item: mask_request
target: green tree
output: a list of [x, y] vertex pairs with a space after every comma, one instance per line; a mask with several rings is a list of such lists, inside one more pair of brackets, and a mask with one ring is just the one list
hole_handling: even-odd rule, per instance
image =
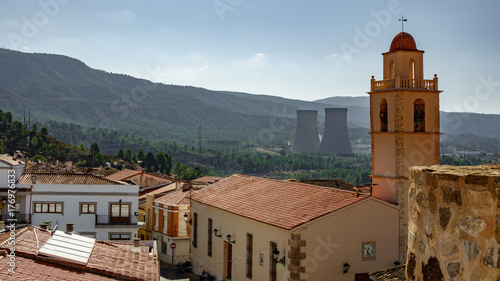
[[142, 150], [140, 150], [137, 155], [138, 162], [139, 161], [143, 161], [146, 155], [145, 154]]
[[32, 132], [36, 133], [38, 129], [37, 125], [35, 124], [34, 123], [31, 131]]
[[117, 153], [116, 156], [118, 158], [124, 160], [125, 156], [124, 150], [121, 148], [120, 148]]
[[107, 161], [106, 160], [103, 154], [99, 152], [95, 155], [95, 165], [98, 166], [105, 165], [103, 164]]
[[99, 153], [100, 153], [100, 149], [98, 144], [95, 142], [91, 144], [89, 150], [91, 154], [96, 155]]
[[46, 163], [47, 163], [47, 159], [43, 156], [39, 154], [36, 155], [30, 159], [31, 161], [36, 162], [40, 161]]
[[130, 163], [133, 162], [133, 157], [132, 152], [129, 148], [125, 153], [124, 158], [123, 160]]
[[84, 143], [80, 143], [79, 148], [80, 150], [84, 151], [85, 150], [85, 146]]
[[40, 131], [40, 133], [42, 137], [46, 137], [48, 135], [48, 131], [46, 127], [42, 127]]
[[36, 136], [32, 138], [30, 142], [31, 147], [34, 149], [38, 147], [38, 139]]
[[48, 147], [49, 151], [49, 155], [53, 157], [58, 157], [59, 155], [59, 151], [57, 145], [53, 144], [52, 142]]
[[188, 175], [189, 174], [187, 165], [183, 164], [179, 162], [174, 166], [174, 174], [178, 177], [182, 179], [185, 179]]
[[146, 171], [151, 172], [153, 172], [157, 170], [157, 164], [155, 156], [150, 152], [148, 152], [148, 153], [145, 157], [142, 163], [142, 167], [146, 169]]
[[159, 171], [165, 174], [169, 174], [171, 169], [172, 169], [172, 159], [169, 155], [162, 151], [161, 151], [157, 153], [156, 156], [157, 167]]
[[1, 138], [0, 140], [0, 154], [3, 154], [4, 152], [4, 142]]
[[6, 112], [5, 115], [5, 120], [7, 125], [10, 125], [12, 122], [13, 117], [11, 112]]

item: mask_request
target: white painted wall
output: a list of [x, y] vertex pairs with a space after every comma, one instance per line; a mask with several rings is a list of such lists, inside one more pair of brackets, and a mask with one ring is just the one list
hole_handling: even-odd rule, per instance
[[[124, 233], [131, 233], [131, 239], [137, 234], [137, 227], [109, 225], [96, 227], [94, 214], [80, 214], [80, 203], [96, 203], [96, 214], [110, 216], [109, 203], [118, 203], [121, 198], [122, 203], [130, 203], [130, 213], [132, 218], [135, 218], [134, 213], [138, 211], [138, 185], [50, 185], [35, 184], [33, 191], [33, 195], [31, 207], [33, 215], [32, 219], [33, 225], [38, 225], [46, 221], [52, 221], [52, 228], [58, 223], [58, 229], [62, 230], [66, 230], [66, 223], [74, 223], [74, 229], [75, 233], [86, 232], [97, 232], [96, 238], [100, 240], [109, 240], [109, 233], [123, 232]], [[47, 202], [63, 202], [63, 214], [34, 213], [34, 207], [36, 202], [40, 203]], [[24, 198], [28, 201], [26, 205], [29, 206], [29, 195]]]

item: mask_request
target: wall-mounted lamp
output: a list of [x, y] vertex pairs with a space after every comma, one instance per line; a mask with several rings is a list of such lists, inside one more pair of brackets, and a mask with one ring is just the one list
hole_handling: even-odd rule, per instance
[[214, 235], [217, 237], [221, 237], [222, 235], [217, 233], [220, 231], [216, 228], [213, 230]]
[[183, 217], [184, 217], [184, 220], [187, 224], [188, 220], [188, 216], [189, 217], [187, 213], [185, 213]]
[[7, 201], [7, 199], [5, 198], [4, 199], [3, 197], [2, 202], [4, 205]]
[[283, 265], [284, 267], [285, 263], [285, 256], [283, 256], [280, 260], [279, 257], [280, 251], [276, 249], [273, 252], [273, 257], [277, 264], [278, 263], [279, 263]]
[[120, 200], [119, 198], [119, 204], [123, 203], [122, 202], [121, 198]]
[[139, 212], [134, 212], [134, 216], [139, 216]]
[[347, 262], [343, 264], [343, 273], [345, 274], [349, 271], [350, 267], [350, 263], [349, 265]]
[[231, 243], [235, 244], [233, 243], [235, 243], [235, 240], [231, 240], [232, 237], [229, 233], [226, 237], [228, 242]]
[[32, 184], [35, 184], [37, 179], [37, 176], [36, 175], [32, 175], [31, 180], [32, 180]]
[[400, 262], [398, 260], [394, 262], [394, 266], [396, 267], [400, 266]]

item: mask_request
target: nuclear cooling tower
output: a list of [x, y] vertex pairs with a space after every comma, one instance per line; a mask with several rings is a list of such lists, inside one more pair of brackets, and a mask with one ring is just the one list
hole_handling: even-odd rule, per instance
[[317, 123], [318, 110], [297, 110], [297, 124], [295, 138], [292, 147], [292, 152], [318, 152], [319, 147], [320, 143], [319, 139]]
[[353, 154], [347, 127], [347, 108], [325, 108], [325, 127], [323, 136], [319, 151], [323, 152], [327, 152], [340, 154], [344, 155]]

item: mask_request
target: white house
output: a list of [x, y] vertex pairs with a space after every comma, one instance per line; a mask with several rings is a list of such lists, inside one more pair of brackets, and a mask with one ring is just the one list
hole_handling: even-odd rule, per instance
[[[18, 212], [22, 214], [31, 214], [31, 221], [33, 225], [39, 225], [50, 220], [52, 228], [56, 224], [60, 227], [73, 222], [75, 233], [95, 238], [101, 240], [130, 240], [137, 235], [138, 221], [138, 186], [124, 182], [114, 181], [89, 174], [59, 173], [23, 173], [15, 185], [16, 189], [23, 192], [24, 196], [16, 196], [16, 203], [20, 204]], [[9, 214], [6, 209], [1, 211], [5, 216], [4, 222], [9, 223]], [[18, 219], [17, 223], [22, 222]]]

